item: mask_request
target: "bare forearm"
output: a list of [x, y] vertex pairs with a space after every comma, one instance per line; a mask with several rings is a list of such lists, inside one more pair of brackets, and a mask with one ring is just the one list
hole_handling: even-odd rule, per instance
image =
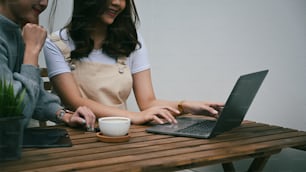
[[71, 109], [73, 110], [77, 109], [80, 106], [85, 106], [91, 109], [98, 119], [100, 117], [113, 116], [121, 116], [131, 118], [136, 113], [125, 110], [119, 109], [118, 108], [105, 105], [102, 104], [89, 99], [83, 98], [79, 98], [79, 99], [73, 102], [70, 102], [69, 107], [73, 108]]
[[29, 48], [26, 48], [23, 60], [23, 64], [32, 65], [37, 67], [38, 65], [38, 60], [39, 52], [34, 51]]
[[147, 103], [145, 104], [147, 105], [143, 105], [139, 107], [142, 111], [143, 110], [153, 107], [158, 106], [169, 106], [175, 109], [177, 109], [177, 104], [178, 106], [179, 101], [172, 101], [157, 99], [151, 101]]

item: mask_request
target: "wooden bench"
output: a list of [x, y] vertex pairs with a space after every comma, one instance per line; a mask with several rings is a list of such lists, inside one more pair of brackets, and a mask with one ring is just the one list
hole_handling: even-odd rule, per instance
[[[40, 75], [42, 78], [44, 82], [44, 89], [50, 92], [51, 92], [52, 86], [52, 85], [48, 77], [48, 73], [47, 68], [40, 68]], [[47, 122], [45, 121], [37, 121], [39, 122], [39, 126], [41, 127], [45, 127], [47, 126]]]
[[44, 82], [44, 89], [51, 92], [52, 86], [48, 77], [48, 73], [47, 68], [40, 68], [41, 72], [40, 70], [40, 75], [42, 78]]

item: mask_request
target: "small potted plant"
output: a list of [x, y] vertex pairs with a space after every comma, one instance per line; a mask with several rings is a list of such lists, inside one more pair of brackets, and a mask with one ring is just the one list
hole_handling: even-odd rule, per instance
[[3, 79], [0, 79], [0, 161], [20, 159], [21, 155], [23, 135], [23, 119], [24, 117], [22, 113], [24, 106], [22, 102], [24, 97], [25, 91], [24, 89], [20, 94], [15, 95], [14, 90], [12, 83], [7, 81]]

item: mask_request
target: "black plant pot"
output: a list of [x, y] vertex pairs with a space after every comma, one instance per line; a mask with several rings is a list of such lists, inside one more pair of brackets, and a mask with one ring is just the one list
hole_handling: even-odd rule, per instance
[[22, 145], [23, 139], [23, 129], [24, 131], [23, 122], [23, 116], [18, 116], [20, 117], [12, 117], [0, 118], [0, 161], [15, 160], [17, 160], [21, 158]]

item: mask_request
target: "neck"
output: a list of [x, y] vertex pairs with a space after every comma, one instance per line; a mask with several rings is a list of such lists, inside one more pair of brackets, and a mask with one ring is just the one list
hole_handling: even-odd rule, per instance
[[94, 42], [94, 49], [99, 49], [103, 46], [102, 45], [107, 33], [106, 30], [107, 32], [107, 26], [99, 23], [95, 23], [97, 24], [93, 25], [92, 29], [88, 30], [90, 31], [91, 38]]

